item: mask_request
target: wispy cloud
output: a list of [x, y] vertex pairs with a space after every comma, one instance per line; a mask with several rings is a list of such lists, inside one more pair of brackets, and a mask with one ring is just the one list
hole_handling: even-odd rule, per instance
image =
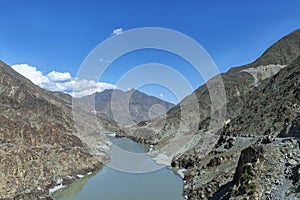
[[27, 64], [18, 64], [11, 67], [22, 75], [30, 80], [35, 84], [45, 89], [53, 91], [58, 91], [67, 93], [75, 97], [80, 97], [84, 96], [89, 95], [96, 92], [100, 92], [106, 89], [113, 89], [117, 87], [115, 85], [103, 82], [97, 82], [93, 80], [79, 79], [71, 76], [70, 72], [61, 72], [53, 71], [45, 75], [35, 67]]
[[114, 29], [112, 35], [119, 35], [123, 33], [123, 28], [116, 28], [118, 29]]
[[107, 60], [103, 58], [101, 58], [98, 60], [102, 63], [106, 63], [110, 64], [112, 62], [109, 60]]

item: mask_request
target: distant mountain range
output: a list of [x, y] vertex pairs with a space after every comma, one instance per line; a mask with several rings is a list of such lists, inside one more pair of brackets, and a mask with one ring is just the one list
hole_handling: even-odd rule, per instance
[[116, 89], [109, 89], [99, 93], [98, 92], [91, 95], [79, 98], [84, 102], [90, 105], [91, 109], [93, 109], [104, 116], [109, 120], [118, 123], [122, 125], [133, 125], [138, 123], [142, 121], [146, 121], [164, 114], [172, 108], [174, 104], [164, 101], [156, 97], [147, 95], [137, 90], [132, 89], [126, 92]]

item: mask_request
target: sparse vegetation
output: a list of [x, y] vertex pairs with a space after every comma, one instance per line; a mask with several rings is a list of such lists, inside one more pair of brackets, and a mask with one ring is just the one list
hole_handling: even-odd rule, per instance
[[235, 191], [238, 196], [242, 194], [240, 190], [238, 189]]
[[245, 181], [250, 179], [251, 178], [251, 174], [250, 176], [246, 171], [242, 176], [242, 180]]
[[256, 188], [256, 184], [252, 182], [252, 183], [249, 184], [249, 186], [251, 189], [255, 189]]
[[255, 193], [255, 189], [251, 189], [248, 194], [251, 195], [253, 195]]

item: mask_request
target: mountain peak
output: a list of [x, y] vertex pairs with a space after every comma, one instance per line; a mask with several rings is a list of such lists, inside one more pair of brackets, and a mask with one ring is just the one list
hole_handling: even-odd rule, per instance
[[229, 70], [229, 72], [238, 72], [241, 70], [249, 68], [255, 68], [259, 66], [263, 66], [272, 64], [277, 65], [288, 65], [295, 59], [300, 55], [300, 29], [298, 29], [294, 31], [285, 36], [279, 40], [265, 51], [260, 57], [253, 62], [249, 64], [243, 66], [237, 67], [235, 67]]
[[131, 89], [125, 92], [121, 90], [117, 89], [112, 89], [108, 90], [105, 90], [102, 92], [80, 98], [94, 106], [97, 111], [107, 117], [109, 120], [118, 122], [126, 125], [133, 124], [148, 120], [154, 117], [164, 114], [171, 109], [174, 105], [170, 103], [156, 97], [148, 95], [135, 89]]
[[289, 64], [300, 55], [300, 29], [297, 30], [287, 35], [281, 39], [265, 51], [260, 58], [259, 58], [254, 62], [256, 66], [261, 65], [274, 64], [287, 65]]

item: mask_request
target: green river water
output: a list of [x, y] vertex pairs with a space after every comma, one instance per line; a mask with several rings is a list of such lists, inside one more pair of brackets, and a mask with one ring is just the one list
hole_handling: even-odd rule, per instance
[[[108, 166], [105, 166], [95, 174], [78, 180], [68, 187], [56, 192], [51, 196], [56, 200], [183, 200], [182, 191], [183, 181], [173, 170], [167, 167], [163, 167], [152, 172], [144, 173], [128, 173], [114, 169]], [[146, 147], [140, 144], [136, 143], [129, 139], [121, 138], [115, 138], [110, 140], [116, 145], [123, 149], [137, 153], [142, 153], [146, 152]]]

